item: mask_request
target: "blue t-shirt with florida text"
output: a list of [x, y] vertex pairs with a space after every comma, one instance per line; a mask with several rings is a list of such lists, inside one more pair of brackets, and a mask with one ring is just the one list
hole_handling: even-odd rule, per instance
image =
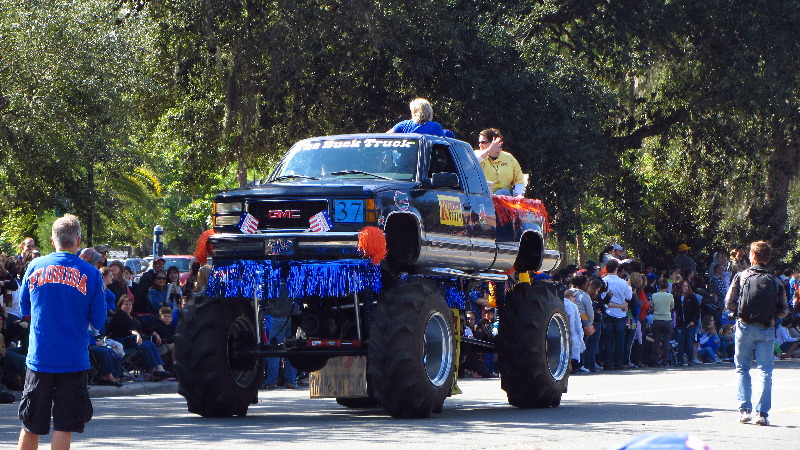
[[23, 279], [20, 297], [20, 305], [23, 316], [31, 316], [29, 348], [26, 363], [27, 367], [35, 372], [56, 373], [77, 372], [90, 368], [87, 334], [89, 324], [98, 330], [103, 328], [106, 317], [105, 292], [101, 274], [98, 269], [69, 252], [56, 252], [34, 259], [30, 264]]

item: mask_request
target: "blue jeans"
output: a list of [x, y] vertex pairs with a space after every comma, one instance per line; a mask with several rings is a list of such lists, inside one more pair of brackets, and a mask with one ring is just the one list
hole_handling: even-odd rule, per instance
[[[636, 334], [636, 329], [629, 329], [626, 325], [625, 331], [624, 350], [623, 354], [624, 364], [629, 366], [631, 363], [631, 353]], [[630, 319], [635, 323], [639, 326], [638, 322], [634, 319]]]
[[609, 316], [605, 316], [603, 333], [606, 344], [606, 356], [605, 361], [608, 367], [622, 368], [623, 364], [626, 323], [626, 318], [616, 318]]
[[589, 370], [596, 371], [598, 368], [596, 360], [600, 339], [603, 332], [603, 325], [602, 321], [597, 321], [593, 323], [595, 329], [595, 333], [585, 338], [586, 348], [583, 357], [582, 365]]
[[89, 348], [90, 353], [94, 356], [97, 362], [100, 375], [111, 374], [116, 377], [120, 376], [121, 369], [120, 360], [112, 355], [113, 350], [104, 346], [98, 346], [90, 345]]
[[142, 351], [145, 369], [149, 372], [150, 371], [157, 368], [158, 365], [163, 367], [164, 363], [160, 355], [158, 348], [154, 342], [147, 340], [143, 340], [142, 344], [138, 346]]
[[735, 354], [734, 358], [738, 380], [738, 399], [740, 403], [740, 410], [753, 411], [751, 400], [752, 392], [752, 385], [749, 371], [753, 357], [755, 357], [757, 369], [760, 373], [760, 382], [757, 387], [755, 411], [767, 415], [771, 407], [772, 370], [774, 365], [773, 354], [775, 335], [774, 328], [751, 324], [747, 324], [737, 321], [735, 336]]
[[[272, 317], [269, 329], [269, 341], [272, 342], [273, 337], [278, 344], [283, 343], [286, 338], [291, 336], [292, 329], [289, 317]], [[265, 384], [268, 385], [277, 383], [280, 362], [280, 358], [276, 357], [271, 357], [265, 359], [266, 369], [266, 375]], [[296, 386], [296, 379], [297, 371], [286, 358], [284, 369], [284, 376], [286, 383]]]
[[683, 356], [686, 355], [686, 362], [691, 363], [693, 359], [694, 345], [694, 341], [696, 333], [696, 325], [688, 327], [680, 326], [675, 328], [676, 336], [676, 340], [678, 344], [678, 349], [677, 360], [678, 364], [682, 364], [684, 361]]

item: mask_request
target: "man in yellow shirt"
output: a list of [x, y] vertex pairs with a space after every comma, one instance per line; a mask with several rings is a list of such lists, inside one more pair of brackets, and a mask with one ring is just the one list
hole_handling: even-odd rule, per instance
[[491, 192], [496, 195], [513, 195], [517, 197], [524, 197], [525, 188], [522, 170], [518, 162], [510, 153], [502, 151], [503, 137], [499, 130], [494, 128], [484, 129], [479, 134], [479, 149], [475, 152], [488, 183]]

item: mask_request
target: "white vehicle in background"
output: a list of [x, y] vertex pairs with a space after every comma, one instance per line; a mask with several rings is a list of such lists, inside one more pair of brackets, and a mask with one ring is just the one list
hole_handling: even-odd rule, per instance
[[141, 275], [147, 268], [145, 263], [143, 259], [139, 258], [120, 258], [116, 259], [109, 259], [108, 264], [114, 261], [120, 261], [124, 267], [130, 268], [133, 274], [134, 279], [138, 279]]

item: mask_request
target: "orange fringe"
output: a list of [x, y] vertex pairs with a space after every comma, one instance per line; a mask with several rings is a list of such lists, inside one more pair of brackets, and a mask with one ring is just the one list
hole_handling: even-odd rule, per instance
[[214, 230], [212, 229], [206, 231], [202, 233], [198, 239], [194, 253], [194, 257], [200, 264], [205, 265], [207, 262], [209, 254], [212, 250], [211, 244], [209, 244], [208, 240], [211, 235], [214, 234]]
[[387, 248], [386, 239], [381, 229], [373, 226], [366, 226], [359, 232], [358, 241], [358, 250], [360, 251], [371, 260], [374, 265], [378, 265], [387, 255]]
[[528, 222], [539, 219], [542, 223], [542, 227], [546, 233], [550, 233], [550, 227], [548, 214], [542, 201], [537, 199], [517, 198], [517, 197], [498, 195], [492, 195], [492, 199], [494, 204], [497, 219], [500, 225], [511, 223], [518, 219]]

